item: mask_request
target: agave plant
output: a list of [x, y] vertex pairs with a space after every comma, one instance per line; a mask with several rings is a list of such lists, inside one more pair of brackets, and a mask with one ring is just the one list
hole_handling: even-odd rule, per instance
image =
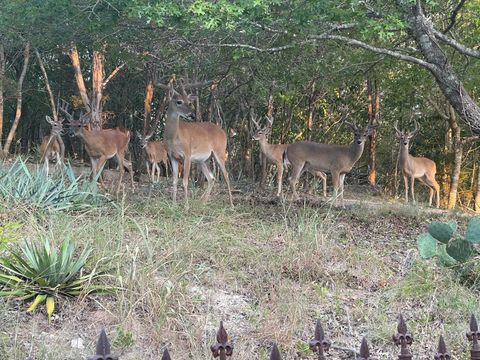
[[86, 181], [81, 177], [76, 177], [71, 166], [69, 164], [65, 166], [64, 170], [59, 176], [48, 176], [44, 170], [34, 172], [29, 170], [24, 159], [18, 158], [10, 168], [0, 167], [0, 199], [13, 202], [20, 202], [37, 209], [50, 210], [79, 210], [88, 209], [99, 205], [105, 198], [96, 191], [96, 181]]
[[59, 251], [55, 248], [51, 247], [50, 243], [46, 238], [40, 245], [32, 242], [27, 242], [17, 250], [10, 250], [8, 254], [0, 258], [0, 297], [15, 297], [26, 301], [33, 299], [26, 312], [34, 312], [40, 304], [45, 303], [47, 315], [50, 320], [55, 308], [55, 300], [62, 296], [70, 297], [77, 296], [82, 293], [87, 294], [93, 292], [104, 292], [109, 290], [108, 286], [95, 284], [96, 280], [103, 275], [93, 271], [87, 274], [82, 272], [92, 250], [87, 248], [78, 254], [75, 253], [75, 247], [68, 237], [62, 243]]

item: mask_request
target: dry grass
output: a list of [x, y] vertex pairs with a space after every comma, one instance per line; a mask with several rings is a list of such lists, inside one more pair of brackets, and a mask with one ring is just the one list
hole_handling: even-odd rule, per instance
[[[367, 336], [377, 357], [384, 358], [394, 351], [389, 339], [395, 330], [395, 318], [400, 311], [405, 314], [415, 339], [414, 349], [417, 357], [431, 357], [438, 333], [444, 333], [452, 352], [464, 355], [467, 344], [464, 335], [469, 313], [479, 310], [478, 292], [459, 285], [450, 272], [418, 259], [415, 249], [415, 238], [432, 218], [457, 216], [449, 214], [433, 214], [420, 208], [385, 202], [376, 197], [374, 206], [367, 199], [344, 210], [332, 209], [327, 204], [308, 205], [270, 202], [250, 197], [238, 198], [236, 208], [230, 209], [223, 195], [206, 207], [194, 201], [189, 211], [173, 204], [164, 196], [165, 190], [161, 186], [136, 198], [120, 199], [118, 207], [103, 208], [83, 214], [56, 214], [46, 217], [18, 209], [0, 208], [0, 219], [23, 221], [22, 238], [34, 238], [43, 233], [54, 241], [70, 235], [79, 246], [89, 244], [95, 248], [91, 266], [96, 264], [113, 275], [118, 289], [115, 296], [71, 299], [62, 303], [52, 324], [48, 325], [45, 314], [26, 315], [23, 305], [14, 301], [0, 302], [0, 358], [24, 360], [27, 355], [39, 359], [79, 359], [92, 355], [97, 334], [104, 326], [122, 360], [157, 357], [167, 345], [175, 359], [210, 359], [209, 347], [215, 340], [215, 330], [222, 319], [235, 345], [235, 357], [239, 359], [265, 359], [271, 341], [277, 341], [288, 358], [303, 358], [309, 353], [304, 343], [311, 338], [315, 319], [320, 318], [330, 339], [338, 346], [357, 348], [363, 335]], [[351, 359], [351, 354], [332, 349], [330, 359]], [[82, 338], [84, 349], [71, 347], [71, 340]]]

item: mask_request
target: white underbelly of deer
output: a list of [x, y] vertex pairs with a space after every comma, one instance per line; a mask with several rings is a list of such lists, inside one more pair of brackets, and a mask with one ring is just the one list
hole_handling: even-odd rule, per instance
[[207, 153], [197, 153], [191, 156], [191, 161], [194, 162], [198, 163], [205, 162], [211, 156], [212, 152], [211, 151]]

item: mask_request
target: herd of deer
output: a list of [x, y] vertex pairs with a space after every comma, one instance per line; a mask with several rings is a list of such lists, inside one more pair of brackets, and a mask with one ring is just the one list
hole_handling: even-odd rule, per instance
[[[192, 163], [197, 163], [207, 180], [207, 187], [202, 197], [205, 202], [209, 198], [215, 179], [207, 163], [212, 154], [220, 169], [227, 185], [230, 204], [233, 205], [229, 176], [225, 164], [227, 157], [227, 137], [225, 131], [219, 126], [210, 122], [188, 122], [180, 119], [194, 119], [195, 115], [192, 104], [196, 98], [185, 91], [193, 85], [180, 80], [180, 92], [175, 90], [172, 81], [167, 85], [155, 83], [167, 91], [169, 101], [163, 142], [149, 140], [153, 133], [143, 136], [137, 133], [147, 156], [147, 170], [153, 182], [156, 174], [158, 180], [160, 172], [159, 162], [163, 162], [166, 166], [169, 158], [171, 164], [173, 183], [173, 200], [176, 201], [178, 180], [180, 168], [183, 164], [183, 184], [186, 206], [188, 206], [188, 182]], [[324, 144], [308, 141], [299, 141], [292, 144], [269, 144], [267, 139], [272, 129], [273, 118], [267, 118], [267, 126], [261, 127], [256, 120], [251, 119], [256, 128], [253, 139], [259, 141], [261, 150], [265, 157], [276, 165], [278, 186], [276, 195], [281, 196], [284, 167], [291, 165], [290, 183], [294, 200], [298, 198], [296, 186], [301, 175], [307, 171], [323, 180], [323, 192], [326, 197], [327, 172], [332, 176], [335, 204], [339, 196], [343, 207], [344, 179], [362, 155], [366, 140], [378, 125], [369, 125], [363, 129], [354, 124], [344, 121], [354, 133], [354, 141], [349, 145]], [[69, 112], [68, 104], [64, 102], [58, 107], [68, 120], [70, 135], [80, 137], [83, 141], [91, 162], [92, 172], [94, 178], [108, 159], [116, 157], [119, 165], [118, 192], [121, 186], [125, 168], [129, 171], [133, 188], [133, 177], [132, 164], [124, 158], [130, 139], [130, 131], [122, 128], [95, 130], [86, 129], [90, 119], [89, 114], [80, 114], [79, 119], [74, 119], [74, 114]], [[436, 206], [439, 207], [439, 185], [435, 179], [436, 165], [431, 159], [409, 155], [409, 140], [419, 131], [417, 121], [413, 132], [400, 131], [395, 123], [396, 136], [400, 142], [399, 164], [403, 172], [405, 187], [405, 201], [408, 202], [408, 188], [410, 180], [411, 197], [414, 202], [414, 182], [417, 178], [428, 187], [430, 192], [429, 204], [431, 207], [434, 191], [436, 195]], [[63, 164], [64, 146], [61, 137], [63, 120], [54, 121], [47, 116], [47, 120], [52, 126], [51, 135], [44, 137], [41, 146], [41, 158], [48, 172], [49, 159], [56, 158], [58, 164]]]

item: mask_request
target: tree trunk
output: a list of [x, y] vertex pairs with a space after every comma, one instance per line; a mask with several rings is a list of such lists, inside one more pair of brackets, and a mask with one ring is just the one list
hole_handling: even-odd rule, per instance
[[75, 45], [70, 51], [69, 55], [72, 63], [75, 78], [80, 95], [84, 106], [87, 112], [90, 112], [91, 106], [90, 100], [88, 96], [81, 69], [78, 51]]
[[456, 112], [475, 134], [480, 134], [480, 108], [470, 96], [464, 87], [448, 59], [444, 50], [439, 46], [431, 20], [426, 18], [421, 8], [421, 2], [417, 0], [417, 4], [412, 4], [411, 0], [397, 0], [397, 5], [404, 11], [406, 20], [409, 25], [410, 32], [417, 44], [420, 51], [425, 59], [428, 63], [426, 67], [433, 75], [440, 89]]
[[2, 43], [0, 43], [0, 149], [2, 148], [3, 136], [4, 111], [4, 87], [5, 67], [5, 54], [4, 47]]
[[456, 116], [455, 112], [452, 106], [449, 106], [449, 116], [448, 120], [452, 135], [454, 156], [453, 164], [450, 182], [450, 188], [449, 192], [447, 208], [451, 209], [455, 208], [457, 199], [459, 181], [461, 169], [461, 165], [463, 156], [463, 145], [461, 139], [461, 130], [457, 123]]
[[[261, 189], [264, 189], [265, 187], [266, 182], [267, 178], [267, 159], [265, 155], [261, 152], [261, 172], [260, 185]], [[270, 91], [269, 100], [268, 98], [267, 106], [267, 110], [266, 114], [270, 119], [273, 115], [273, 86]]]
[[[368, 111], [369, 124], [373, 125], [377, 123], [379, 119], [380, 105], [380, 94], [379, 94], [377, 81], [372, 85], [372, 80], [368, 79], [367, 81]], [[377, 133], [376, 128], [369, 137], [369, 152], [368, 175], [368, 180], [370, 185], [372, 189], [375, 189], [377, 172], [376, 171], [376, 155], [377, 137]], [[375, 92], [375, 113], [374, 111], [373, 97]]]
[[103, 83], [105, 74], [104, 71], [104, 57], [102, 53], [98, 51], [93, 51], [93, 59], [92, 90], [91, 113], [91, 124], [93, 129], [103, 129], [102, 109], [103, 111], [102, 97]]
[[[151, 106], [153, 98], [154, 92], [154, 85], [152, 80], [151, 79], [147, 81], [146, 90], [144, 102], [144, 119], [143, 134], [144, 136], [148, 134], [152, 130], [151, 127], [152, 127], [151, 122]], [[158, 108], [157, 111], [159, 110]], [[155, 123], [154, 126], [156, 125]]]
[[23, 84], [26, 74], [30, 57], [30, 44], [28, 41], [24, 50], [24, 61], [21, 73], [18, 81], [16, 95], [17, 104], [16, 107], [16, 111], [14, 121], [7, 137], [3, 150], [3, 156], [7, 157], [12, 143], [15, 136], [18, 125], [21, 117], [22, 109], [22, 92]]

